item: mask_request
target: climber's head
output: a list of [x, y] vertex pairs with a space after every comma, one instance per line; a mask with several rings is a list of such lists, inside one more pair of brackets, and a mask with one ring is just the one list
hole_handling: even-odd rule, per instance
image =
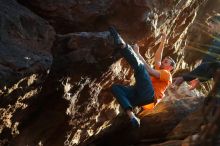
[[171, 71], [175, 68], [175, 64], [176, 64], [174, 60], [169, 56], [166, 57], [162, 60], [160, 68], [163, 69], [165, 69]]

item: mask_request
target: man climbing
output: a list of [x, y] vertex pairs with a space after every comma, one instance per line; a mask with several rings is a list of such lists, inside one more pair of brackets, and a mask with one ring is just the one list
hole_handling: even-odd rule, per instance
[[155, 55], [155, 69], [150, 66], [143, 58], [139, 52], [139, 47], [135, 44], [133, 48], [128, 44], [127, 45], [117, 32], [115, 28], [111, 27], [110, 29], [110, 33], [114, 39], [114, 44], [120, 51], [123, 56], [133, 69], [134, 71], [134, 75], [136, 82], [134, 86], [127, 86], [115, 84], [112, 87], [112, 91], [114, 95], [118, 101], [129, 117], [132, 125], [135, 127], [140, 127], [140, 119], [136, 117], [132, 110], [135, 106], [142, 106], [150, 103], [154, 103], [155, 99], [159, 99], [164, 96], [164, 92], [168, 86], [172, 82], [172, 78], [170, 72], [175, 67], [175, 63], [171, 57], [165, 57], [162, 61], [162, 55], [166, 38], [165, 35], [162, 38], [161, 43]]
[[191, 85], [190, 89], [195, 89], [200, 83], [208, 80], [214, 77], [216, 70], [220, 68], [220, 16], [218, 15], [216, 15], [208, 19], [208, 25], [210, 34], [211, 33], [213, 33], [213, 39], [212, 44], [209, 48], [202, 60], [202, 62], [200, 65], [190, 72], [182, 75], [182, 76], [174, 78], [174, 85], [178, 85], [178, 86], [184, 82], [185, 81], [191, 81], [190, 84]]

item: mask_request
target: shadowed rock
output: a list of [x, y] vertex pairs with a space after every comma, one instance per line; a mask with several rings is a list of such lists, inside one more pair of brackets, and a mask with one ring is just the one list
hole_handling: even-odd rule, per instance
[[40, 73], [44, 72], [49, 69], [52, 63], [52, 55], [50, 50], [54, 40], [55, 33], [52, 27], [44, 20], [38, 16], [34, 14], [26, 8], [20, 5], [14, 0], [0, 0], [0, 15], [1, 21], [0, 32], [0, 81], [1, 79], [0, 85], [0, 89], [5, 86], [9, 86], [16, 82], [23, 77], [30, 75], [34, 73]]
[[27, 101], [32, 98], [36, 98], [39, 93], [41, 89], [41, 86], [46, 77], [47, 72], [50, 68], [52, 61], [51, 48], [55, 37], [55, 33], [53, 28], [44, 20], [23, 6], [19, 4], [14, 0], [1, 0], [0, 3], [0, 96], [1, 100], [0, 105], [0, 111], [1, 115], [0, 120], [1, 125], [0, 128], [0, 145], [7, 145], [10, 140], [16, 135], [19, 134], [19, 130], [20, 122], [27, 119], [28, 113], [25, 114], [21, 111], [28, 107], [29, 103]]
[[[177, 62], [177, 69], [188, 67], [187, 64], [182, 63], [183, 55], [182, 51], [185, 46], [185, 39], [187, 35], [187, 31], [189, 27], [193, 22], [199, 7], [205, 0], [194, 0], [188, 1], [182, 0], [176, 1], [170, 0], [166, 1], [156, 0], [149, 1], [143, 0], [123, 0], [115, 1], [102, 0], [94, 1], [84, 0], [80, 1], [72, 0], [61, 1], [55, 0], [49, 1], [31, 0], [33, 1], [22, 0], [18, 1], [23, 4], [38, 15], [49, 21], [50, 24], [56, 28], [57, 34], [52, 50], [54, 57], [52, 68], [45, 82], [40, 79], [29, 76], [15, 83], [13, 92], [0, 92], [9, 97], [15, 97], [10, 102], [0, 102], [2, 106], [0, 110], [3, 116], [1, 120], [1, 141], [8, 140], [5, 144], [17, 146], [30, 145], [46, 145], [50, 146], [73, 145], [79, 145], [86, 141], [95, 144], [100, 145], [107, 142], [111, 139], [109, 144], [150, 144], [164, 141], [176, 125], [190, 113], [196, 110], [203, 99], [192, 98], [199, 95], [191, 96], [192, 92], [184, 90], [180, 93], [174, 90], [168, 90], [167, 98], [153, 111], [146, 114], [142, 119], [143, 129], [136, 130], [132, 129], [125, 116], [117, 116], [120, 111], [119, 106], [111, 94], [110, 90], [112, 83], [119, 83], [126, 84], [126, 80], [132, 80], [132, 70], [124, 60], [112, 57], [113, 48], [109, 44], [107, 28], [114, 24], [128, 43], [137, 42], [140, 46], [140, 52], [146, 58], [149, 63], [153, 63], [153, 55], [160, 42], [159, 36], [162, 30], [168, 34], [168, 40], [164, 51], [165, 55], [171, 55]], [[14, 44], [16, 41], [16, 47], [21, 45], [28, 50], [25, 54], [32, 54], [32, 49], [36, 51], [34, 55], [39, 55], [38, 52], [44, 57], [38, 61], [43, 65], [44, 70], [50, 66], [52, 60], [47, 64], [45, 60], [48, 56], [43, 56], [49, 52], [46, 48], [51, 48], [53, 36], [49, 37], [51, 33], [50, 27], [45, 21], [38, 17], [36, 22], [34, 20], [27, 23], [36, 23], [37, 26], [33, 25], [23, 25], [20, 20], [13, 24], [19, 29], [27, 31], [26, 33], [17, 33], [11, 26], [13, 37], [16, 33], [19, 41], [12, 39], [7, 42]], [[12, 1], [1, 1], [1, 4], [13, 6], [18, 4]], [[7, 17], [12, 19], [16, 16], [20, 14], [19, 11]], [[19, 56], [14, 62], [21, 64], [22, 60]], [[31, 15], [32, 13], [26, 9], [23, 15]], [[21, 70], [25, 73], [26, 69], [20, 69], [15, 71], [16, 75]], [[43, 20], [42, 29], [37, 27]], [[32, 37], [25, 36], [30, 33], [34, 32]], [[36, 40], [40, 40], [40, 43], [35, 44]], [[30, 68], [32, 59], [29, 64], [25, 62]], [[106, 136], [107, 134], [111, 136], [109, 140]], [[10, 8], [5, 10], [8, 11], [14, 10]], [[37, 92], [31, 92], [32, 90], [37, 89]], [[6, 34], [5, 29], [0, 30]], [[110, 124], [113, 129], [108, 128]], [[12, 87], [6, 90], [11, 91]], [[42, 38], [47, 41], [41, 41]]]
[[[81, 0], [83, 1], [71, 0], [62, 1], [56, 0], [51, 1], [49, 0], [44, 1], [36, 0], [31, 1], [25, 0], [20, 0], [18, 1], [31, 9], [35, 12], [49, 21], [55, 28], [57, 32], [62, 34], [71, 32], [92, 31], [104, 31], [111, 25], [116, 25], [119, 30], [123, 30], [126, 34], [135, 34], [137, 35], [132, 37], [139, 37], [145, 33], [147, 29], [148, 24], [148, 20], [149, 6], [154, 4], [151, 2], [148, 2], [144, 0], [137, 1], [133, 0], [129, 1], [121, 0], [101, 0], [95, 1]], [[155, 5], [153, 6], [162, 7], [164, 6], [159, 6]]]

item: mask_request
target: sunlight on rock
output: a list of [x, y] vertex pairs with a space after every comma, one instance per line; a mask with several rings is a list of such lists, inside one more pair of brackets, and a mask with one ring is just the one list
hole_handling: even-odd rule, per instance
[[12, 135], [15, 136], [19, 134], [18, 125], [19, 127], [19, 122], [15, 122], [13, 126], [12, 127]]
[[90, 136], [94, 135], [94, 131], [92, 129], [88, 129], [90, 130], [87, 130], [89, 136]]
[[82, 131], [78, 129], [76, 133], [71, 137], [71, 136], [70, 132], [67, 136], [67, 138], [65, 142], [64, 143], [65, 146], [73, 146], [79, 143], [80, 137], [80, 135]]
[[[71, 90], [72, 86], [69, 82], [70, 81], [70, 78], [67, 78], [65, 82], [62, 82], [63, 86], [64, 86], [64, 92], [66, 94], [66, 96], [68, 96], [67, 98], [69, 99], [70, 94], [69, 91]], [[65, 96], [65, 95], [64, 95]]]
[[178, 87], [171, 88], [171, 87], [167, 90], [164, 98], [161, 99], [159, 103], [157, 103], [155, 107], [151, 110], [147, 109], [141, 112], [139, 115], [141, 117], [145, 116], [149, 114], [154, 114], [162, 112], [166, 112], [167, 106], [169, 106], [170, 105], [165, 103], [176, 104], [176, 101], [178, 101], [185, 106], [186, 109], [190, 109], [191, 107], [187, 105], [187, 101], [185, 104], [184, 101], [180, 101], [180, 100], [189, 98], [194, 99], [196, 99], [197, 98], [202, 100], [204, 96], [202, 93], [195, 89], [193, 90], [189, 90], [189, 85], [185, 82]]
[[[211, 39], [216, 38], [209, 30], [206, 21], [208, 16], [219, 13], [220, 0], [95, 0], [42, 0], [0, 0], [0, 9], [1, 24], [0, 53], [0, 145], [5, 146], [41, 146], [45, 145], [50, 146], [106, 146], [133, 146], [152, 145], [159, 146], [190, 145], [190, 140], [198, 141], [200, 137], [196, 138], [193, 136], [184, 143], [184, 139], [198, 132], [201, 124], [212, 122], [219, 118], [212, 115], [219, 109], [213, 102], [202, 112], [202, 107], [206, 96], [210, 93], [210, 98], [215, 97], [220, 98], [219, 92], [215, 93], [212, 84], [219, 80], [214, 78], [212, 82], [207, 82], [194, 90], [189, 90], [189, 85], [185, 82], [180, 87], [168, 88], [163, 99], [150, 110], [144, 110], [140, 107], [136, 107], [133, 111], [141, 120], [141, 127], [136, 129], [132, 127], [130, 120], [112, 93], [112, 84], [119, 84], [131, 86], [136, 84], [133, 69], [123, 57], [123, 53], [113, 42], [115, 41], [110, 34], [109, 27], [114, 26], [128, 44], [132, 46], [136, 43], [140, 46], [140, 53], [150, 67], [154, 67], [156, 50], [160, 46], [162, 33], [166, 38], [162, 57], [170, 56], [176, 61], [176, 68], [172, 72], [175, 76], [187, 71], [194, 69], [206, 51], [210, 46]], [[213, 53], [208, 53], [213, 56], [219, 56]], [[210, 114], [205, 117], [203, 113]], [[210, 134], [214, 140], [214, 134]]]
[[36, 80], [37, 82], [37, 76], [38, 75], [34, 74], [30, 76], [28, 80], [28, 84], [27, 82], [28, 86], [32, 85]]
[[168, 88], [168, 90], [166, 92], [166, 96], [161, 100], [164, 101], [170, 101], [177, 100], [183, 98], [190, 97], [194, 98], [204, 96], [204, 94], [203, 94], [197, 90], [196, 89], [192, 90], [189, 89], [190, 86], [185, 82], [178, 87], [170, 88], [172, 87]]
[[117, 61], [116, 63], [111, 66], [111, 70], [112, 70], [114, 74], [119, 75], [122, 69], [121, 62], [122, 61]]
[[43, 146], [43, 145], [42, 141], [39, 141], [38, 144], [38, 146]]

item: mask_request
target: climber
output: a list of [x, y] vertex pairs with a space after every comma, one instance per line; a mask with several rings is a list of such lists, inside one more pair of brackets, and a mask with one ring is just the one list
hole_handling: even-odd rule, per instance
[[208, 50], [204, 56], [200, 65], [190, 72], [188, 73], [186, 73], [181, 76], [177, 77], [173, 79], [174, 81], [173, 85], [175, 86], [175, 85], [179, 86], [181, 84], [185, 81], [190, 81], [190, 89], [192, 90], [196, 88], [200, 83], [208, 80], [214, 77], [215, 72], [220, 68], [220, 15], [216, 15], [211, 17], [208, 19], [208, 29], [210, 33], [213, 33], [213, 39], [212, 44], [208, 49]]
[[133, 48], [128, 44], [125, 43], [114, 27], [111, 27], [109, 31], [114, 40], [115, 47], [120, 50], [120, 52], [134, 70], [134, 76], [136, 81], [135, 85], [131, 86], [127, 86], [115, 84], [112, 87], [112, 92], [118, 101], [129, 117], [131, 124], [135, 127], [140, 127], [140, 119], [136, 117], [132, 110], [136, 106], [142, 106], [150, 103], [154, 103], [155, 99], [159, 99], [164, 96], [164, 92], [169, 84], [172, 82], [172, 78], [170, 72], [174, 68], [175, 64], [174, 60], [170, 57], [165, 57], [162, 61], [162, 55], [166, 38], [165, 34], [162, 36], [160, 45], [155, 55], [155, 69], [150, 66], [143, 58], [139, 52], [139, 48], [136, 43]]

